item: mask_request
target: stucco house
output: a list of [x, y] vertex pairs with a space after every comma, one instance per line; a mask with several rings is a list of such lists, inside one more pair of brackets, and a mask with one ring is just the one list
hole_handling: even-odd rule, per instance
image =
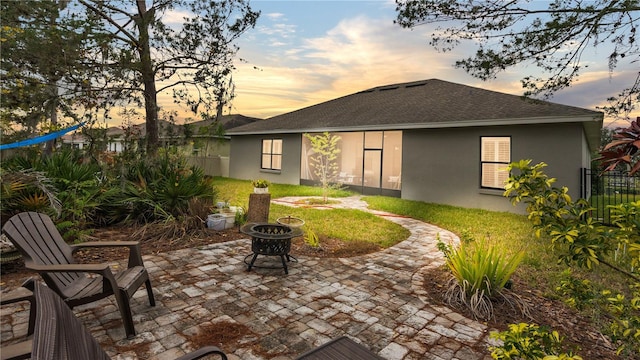
[[502, 196], [507, 164], [522, 159], [532, 159], [535, 163], [543, 161], [548, 164], [547, 173], [559, 180], [557, 184], [568, 186], [573, 197], [579, 197], [581, 169], [590, 167], [591, 153], [598, 149], [603, 118], [601, 112], [536, 100], [435, 79], [380, 86], [260, 121], [231, 129], [227, 134], [231, 137], [229, 177], [243, 179], [265, 178], [275, 183], [296, 184], [311, 184], [315, 180], [309, 164], [310, 144], [303, 134], [329, 132], [340, 136], [340, 181], [363, 194], [379, 194], [421, 201], [492, 210], [522, 212], [523, 208], [515, 208]]

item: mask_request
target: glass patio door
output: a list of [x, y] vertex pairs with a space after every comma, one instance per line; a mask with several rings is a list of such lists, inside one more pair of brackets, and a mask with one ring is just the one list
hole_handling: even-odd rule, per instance
[[380, 188], [381, 184], [382, 162], [382, 150], [364, 150], [363, 182], [363, 186], [366, 187]]

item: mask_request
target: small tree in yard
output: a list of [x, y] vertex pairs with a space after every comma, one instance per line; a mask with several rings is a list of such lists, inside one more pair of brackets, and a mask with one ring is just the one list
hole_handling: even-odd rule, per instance
[[323, 200], [327, 203], [328, 194], [329, 190], [336, 184], [339, 171], [339, 167], [337, 163], [338, 155], [341, 151], [337, 144], [342, 138], [339, 136], [325, 132], [322, 134], [317, 135], [303, 134], [311, 143], [313, 153], [309, 158], [315, 176], [320, 180], [323, 191]]

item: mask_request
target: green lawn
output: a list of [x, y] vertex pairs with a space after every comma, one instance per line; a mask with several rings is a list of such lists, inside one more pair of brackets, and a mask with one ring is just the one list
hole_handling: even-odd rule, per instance
[[[273, 204], [270, 207], [269, 217], [271, 222], [275, 222], [277, 218], [291, 215], [303, 219], [307, 227], [312, 229], [320, 236], [340, 239], [347, 242], [367, 242], [376, 244], [384, 248], [391, 246], [409, 237], [409, 231], [396, 223], [382, 219], [372, 214], [356, 210], [346, 209], [321, 210], [310, 208], [297, 208]], [[218, 200], [228, 200], [231, 205], [247, 208], [249, 195], [254, 191], [250, 181], [232, 179], [216, 177], [214, 183], [218, 190]], [[271, 184], [268, 189], [272, 199], [288, 196], [322, 196], [322, 190], [318, 187]], [[332, 191], [331, 197], [342, 197], [352, 195], [349, 191]]]

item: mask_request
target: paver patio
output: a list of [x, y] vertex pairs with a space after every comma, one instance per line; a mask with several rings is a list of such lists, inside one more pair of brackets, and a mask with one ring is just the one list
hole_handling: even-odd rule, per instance
[[[130, 340], [126, 339], [114, 299], [107, 299], [73, 309], [76, 314], [91, 331], [113, 359], [171, 359], [193, 349], [189, 340], [202, 326], [222, 321], [246, 325], [252, 331], [237, 348], [222, 347], [232, 359], [291, 359], [338, 336], [346, 335], [387, 359], [490, 359], [487, 350], [489, 330], [484, 324], [467, 318], [445, 307], [428, 304], [422, 285], [424, 269], [443, 264], [442, 254], [436, 249], [436, 234], [444, 241], [457, 241], [455, 235], [443, 229], [412, 219], [374, 212], [409, 229], [412, 233], [408, 239], [386, 250], [363, 256], [342, 259], [298, 257], [298, 262], [290, 264], [288, 276], [282, 270], [258, 269], [247, 272], [244, 257], [250, 253], [250, 240], [246, 239], [153, 255], [143, 256], [156, 292], [157, 307], [149, 307], [143, 287], [131, 299], [137, 336]], [[2, 341], [18, 341], [27, 333], [28, 304], [3, 307], [0, 320]], [[367, 204], [352, 196], [336, 206], [365, 209]], [[292, 204], [294, 199], [281, 199], [272, 201], [283, 204]], [[133, 346], [144, 349], [144, 355], [136, 355]]]

